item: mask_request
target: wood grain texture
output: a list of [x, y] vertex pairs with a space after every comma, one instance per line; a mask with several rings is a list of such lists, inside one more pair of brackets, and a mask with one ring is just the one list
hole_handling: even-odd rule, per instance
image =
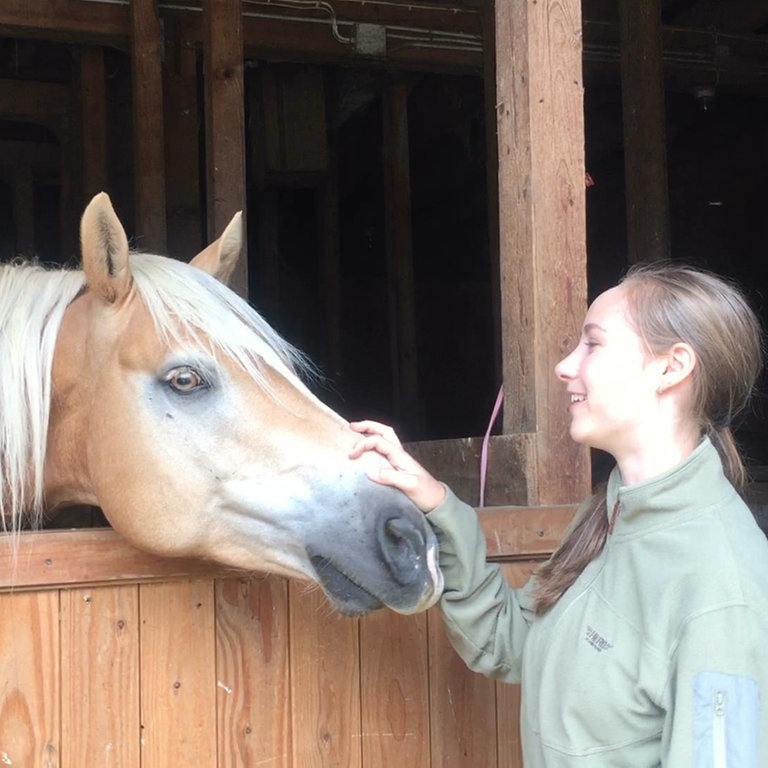
[[361, 745], [359, 624], [357, 620], [335, 614], [320, 591], [292, 582], [290, 586], [292, 731], [294, 735], [293, 752], [293, 765], [305, 768], [361, 768]]
[[107, 768], [131, 768], [140, 762], [139, 679], [139, 622], [138, 585], [65, 590], [61, 591], [61, 613], [62, 765], [67, 766], [103, 766]]
[[360, 623], [362, 740], [363, 766], [399, 766], [403, 768], [429, 768], [431, 761], [429, 734], [429, 658], [426, 614], [404, 616], [381, 610], [363, 618]]
[[218, 727], [218, 768], [291, 768], [291, 707], [288, 610], [288, 587], [285, 579], [273, 578], [247, 579], [241, 578], [216, 581], [216, 671]]
[[214, 589], [213, 581], [208, 578], [180, 582], [142, 585], [139, 589], [140, 618], [141, 724], [142, 768], [159, 768], [195, 766], [215, 766], [217, 760]]
[[0, 765], [19, 766], [26, 768], [57, 768], [60, 764], [60, 711], [59, 600], [58, 591], [46, 590], [37, 593], [3, 595], [0, 601]]

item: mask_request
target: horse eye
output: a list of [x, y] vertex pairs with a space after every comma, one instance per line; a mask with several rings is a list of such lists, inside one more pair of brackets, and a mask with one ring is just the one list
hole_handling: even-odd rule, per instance
[[174, 369], [168, 373], [165, 379], [166, 383], [175, 391], [181, 394], [187, 394], [195, 391], [206, 385], [201, 375], [194, 369], [186, 366]]

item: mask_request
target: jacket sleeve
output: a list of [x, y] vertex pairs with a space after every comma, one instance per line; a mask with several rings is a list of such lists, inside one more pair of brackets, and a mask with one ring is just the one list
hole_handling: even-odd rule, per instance
[[684, 629], [671, 660], [671, 672], [663, 698], [666, 714], [662, 737], [662, 764], [673, 766], [748, 768], [768, 767], [768, 647], [759, 617], [746, 605], [736, 605], [707, 612], [691, 619]]
[[511, 588], [497, 565], [487, 563], [485, 538], [474, 509], [459, 500], [449, 489], [445, 501], [426, 517], [437, 533], [440, 549], [439, 563], [444, 577], [444, 591], [439, 605], [450, 642], [471, 670], [512, 683], [520, 683], [522, 652], [529, 626], [534, 616], [528, 592], [530, 584], [520, 590]]

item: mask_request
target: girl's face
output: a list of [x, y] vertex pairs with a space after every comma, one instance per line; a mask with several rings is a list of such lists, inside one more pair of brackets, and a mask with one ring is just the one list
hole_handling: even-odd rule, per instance
[[555, 367], [556, 376], [566, 383], [570, 397], [571, 437], [577, 442], [609, 452], [618, 460], [631, 453], [652, 449], [659, 413], [657, 392], [665, 367], [665, 359], [648, 352], [630, 321], [624, 287], [620, 285], [599, 295], [587, 312], [580, 340], [576, 348]]

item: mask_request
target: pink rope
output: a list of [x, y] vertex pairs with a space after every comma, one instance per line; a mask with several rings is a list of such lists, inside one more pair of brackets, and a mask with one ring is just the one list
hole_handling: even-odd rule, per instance
[[504, 398], [504, 389], [502, 384], [499, 390], [485, 435], [483, 439], [481, 450], [480, 479], [479, 506], [483, 507], [484, 505], [488, 455], [488, 447], [491, 431], [500, 411]]

